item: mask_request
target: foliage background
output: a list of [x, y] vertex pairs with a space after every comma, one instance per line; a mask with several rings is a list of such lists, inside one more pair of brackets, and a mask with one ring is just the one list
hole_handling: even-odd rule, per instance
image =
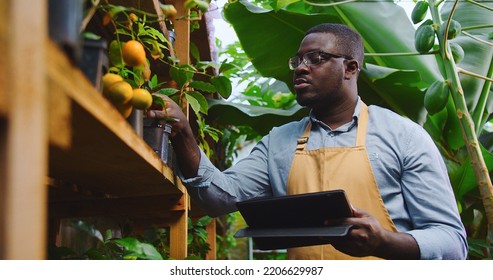
[[[462, 217], [470, 239], [470, 258], [491, 258], [491, 238], [485, 213], [484, 202], [491, 202], [491, 198], [481, 193], [475, 171], [478, 167], [492, 171], [490, 116], [492, 111], [491, 85], [493, 51], [491, 36], [493, 30], [492, 3], [487, 1], [460, 1], [455, 9], [455, 1], [429, 1], [431, 7], [428, 13], [433, 19], [438, 39], [430, 52], [426, 54], [418, 53], [415, 48], [415, 28], [401, 7], [392, 1], [300, 1], [293, 0], [279, 1], [241, 1], [229, 1], [224, 8], [224, 15], [234, 28], [242, 48], [251, 64], [243, 64], [243, 71], [252, 65], [260, 76], [273, 79], [282, 85], [275, 85], [274, 94], [268, 92], [274, 88], [273, 83], [257, 87], [256, 99], [269, 98], [273, 100], [276, 93], [287, 95], [291, 90], [291, 74], [286, 62], [296, 51], [306, 29], [320, 22], [333, 22], [346, 24], [361, 32], [365, 44], [366, 60], [359, 83], [359, 92], [365, 102], [386, 107], [424, 126], [434, 140], [441, 152], [446, 163]], [[250, 125], [258, 134], [263, 135], [272, 127], [300, 117], [307, 113], [301, 108], [288, 102], [280, 107], [252, 103], [252, 85], [245, 92], [244, 102], [237, 104], [218, 101], [210, 101], [209, 119], [227, 125]], [[422, 101], [429, 86], [438, 80], [452, 80], [451, 97], [443, 111], [433, 115], [427, 112]], [[443, 37], [438, 31], [439, 27], [446, 24], [452, 10], [454, 19], [462, 24], [462, 34], [450, 41], [461, 46], [465, 54], [463, 60], [456, 62], [446, 58], [449, 43], [443, 43]], [[466, 148], [481, 144], [480, 157], [484, 158], [485, 168], [471, 163], [471, 152]], [[470, 115], [474, 127], [464, 126], [463, 115]], [[453, 74], [460, 75], [456, 82]], [[470, 73], [479, 75], [474, 77]]]

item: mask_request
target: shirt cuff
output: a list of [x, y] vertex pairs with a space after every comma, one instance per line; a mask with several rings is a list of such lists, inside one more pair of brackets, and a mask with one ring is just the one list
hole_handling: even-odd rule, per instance
[[456, 240], [450, 240], [447, 233], [444, 235], [442, 230], [438, 229], [429, 231], [421, 230], [413, 230], [406, 233], [411, 234], [417, 243], [419, 247], [421, 260], [429, 260], [458, 259], [465, 259], [467, 252], [467, 247], [465, 250]]
[[208, 187], [210, 186], [211, 182], [212, 175], [215, 169], [214, 165], [210, 161], [203, 151], [201, 149], [201, 156], [197, 173], [197, 177], [185, 178], [177, 165], [175, 165], [175, 172], [184, 184], [189, 187], [193, 187], [197, 188]]

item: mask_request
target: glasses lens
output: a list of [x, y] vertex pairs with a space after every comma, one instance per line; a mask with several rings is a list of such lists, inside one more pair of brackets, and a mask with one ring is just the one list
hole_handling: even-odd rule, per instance
[[[289, 59], [289, 68], [292, 70], [296, 69], [302, 62], [307, 66], [315, 65], [320, 63], [320, 62], [325, 59], [321, 57], [322, 53], [321, 51], [313, 51], [304, 54], [302, 60], [300, 57], [296, 56]], [[337, 56], [329, 54], [330, 53], [323, 53], [329, 58], [333, 57], [337, 57]]]
[[309, 53], [305, 53], [303, 57], [304, 61], [308, 66], [311, 65], [315, 65], [319, 63], [320, 63], [321, 59], [320, 54], [319, 52], [307, 52]]
[[289, 68], [292, 70], [296, 69], [299, 66], [300, 62], [300, 58], [296, 56], [291, 58], [290, 58], [288, 62], [289, 64]]

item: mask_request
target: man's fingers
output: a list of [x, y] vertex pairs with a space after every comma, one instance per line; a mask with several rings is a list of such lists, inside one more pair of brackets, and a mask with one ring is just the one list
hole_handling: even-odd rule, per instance
[[355, 207], [352, 204], [351, 206], [354, 217], [359, 218], [366, 216], [369, 216], [369, 213], [361, 209], [359, 209]]

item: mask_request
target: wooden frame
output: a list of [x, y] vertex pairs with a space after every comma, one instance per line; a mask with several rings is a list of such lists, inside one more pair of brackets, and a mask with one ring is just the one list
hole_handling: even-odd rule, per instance
[[[184, 259], [187, 255], [187, 236], [189, 200], [186, 190], [169, 166], [163, 163], [110, 104], [96, 90], [85, 77], [48, 38], [47, 23], [48, 0], [5, 0], [0, 2], [0, 13], [2, 20], [0, 27], [0, 89], [0, 243], [0, 259], [46, 259], [49, 219], [89, 215], [104, 215], [116, 200], [105, 199], [93, 194], [104, 194], [127, 203], [139, 203], [147, 206], [139, 208], [137, 215], [157, 214], [158, 218], [171, 225], [171, 258]], [[174, 25], [180, 38], [175, 42], [176, 56], [184, 63], [189, 63], [189, 21], [182, 21]], [[80, 185], [78, 192], [59, 192], [56, 200], [48, 201], [49, 178], [59, 179]], [[183, 0], [175, 0], [178, 13], [184, 14]], [[114, 177], [107, 174], [119, 174]]]

